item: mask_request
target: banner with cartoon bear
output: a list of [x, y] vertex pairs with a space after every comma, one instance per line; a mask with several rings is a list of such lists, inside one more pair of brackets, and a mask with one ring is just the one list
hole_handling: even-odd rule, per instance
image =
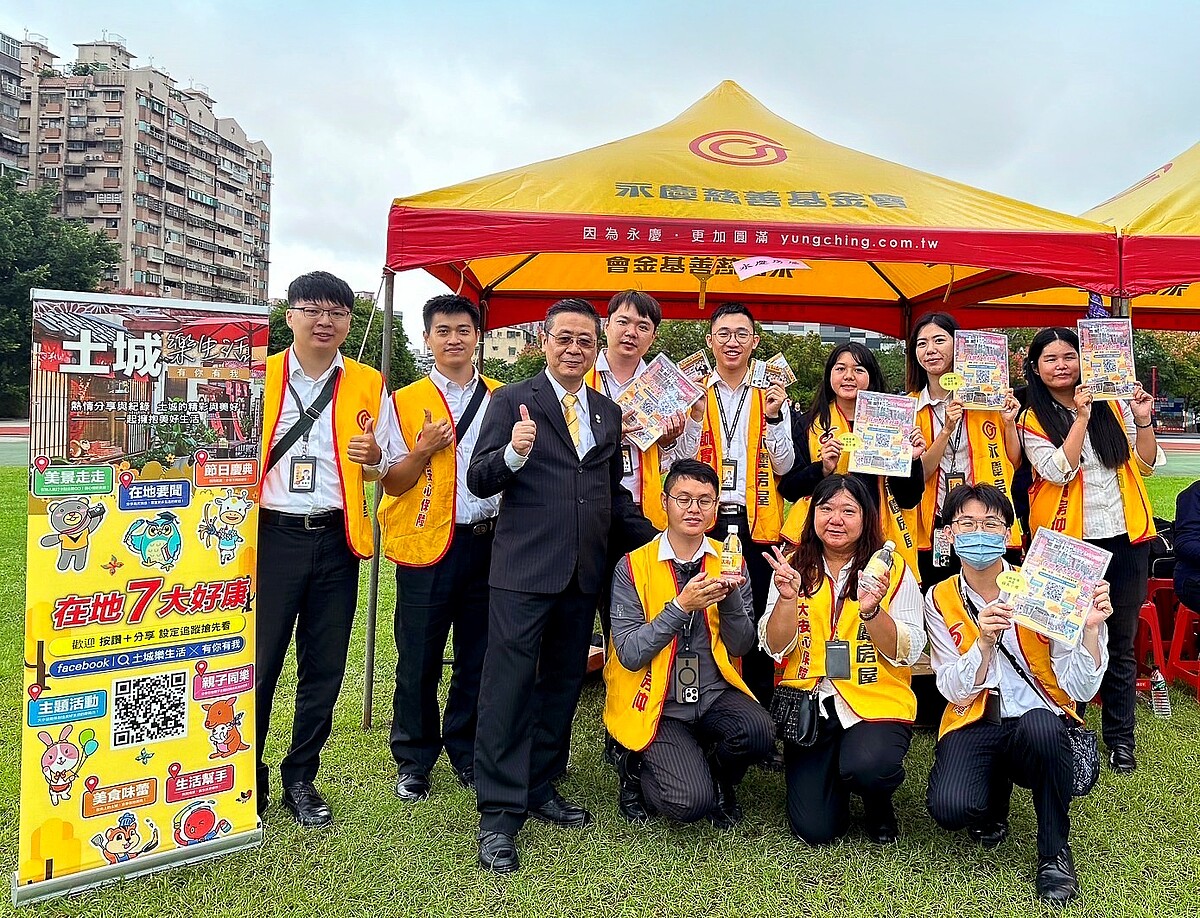
[[19, 860], [12, 895], [18, 904], [256, 844], [261, 838], [254, 791], [254, 626], [258, 479], [267, 320], [265, 307], [34, 290], [26, 610]]

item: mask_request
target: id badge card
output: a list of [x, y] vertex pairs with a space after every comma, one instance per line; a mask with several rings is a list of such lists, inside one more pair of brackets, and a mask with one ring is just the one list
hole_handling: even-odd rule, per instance
[[677, 703], [686, 704], [691, 704], [699, 702], [699, 673], [698, 656], [694, 653], [682, 652], [676, 654], [673, 668], [674, 698]]
[[932, 542], [932, 562], [935, 567], [943, 568], [949, 566], [951, 554], [951, 534], [948, 526], [942, 526], [934, 530]]
[[294, 493], [312, 493], [315, 489], [316, 460], [311, 457], [292, 457], [290, 461], [290, 467], [289, 490]]
[[630, 476], [633, 472], [633, 465], [632, 446], [627, 444], [621, 445], [623, 476]]
[[838, 680], [849, 679], [851, 675], [849, 642], [842, 640], [831, 640], [825, 642], [826, 675], [829, 679]]
[[948, 495], [957, 488], [966, 484], [965, 473], [961, 472], [951, 472], [946, 474], [946, 494]]
[[738, 484], [737, 477], [738, 461], [731, 459], [722, 459], [721, 482], [721, 491], [736, 491]]

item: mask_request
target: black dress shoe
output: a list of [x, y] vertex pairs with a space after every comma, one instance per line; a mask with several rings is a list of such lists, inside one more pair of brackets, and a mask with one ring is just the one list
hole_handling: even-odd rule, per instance
[[1038, 897], [1047, 901], [1061, 904], [1067, 902], [1079, 895], [1079, 886], [1069, 845], [1064, 845], [1057, 855], [1049, 858], [1039, 858], [1036, 877], [1036, 889]]
[[716, 827], [722, 829], [731, 829], [744, 819], [744, 813], [737, 800], [734, 786], [729, 782], [719, 777], [714, 764], [710, 762], [710, 766], [713, 770], [714, 778], [714, 805], [708, 816], [709, 821]]
[[615, 765], [619, 777], [618, 810], [625, 819], [637, 823], [644, 823], [650, 819], [650, 808], [646, 805], [642, 791], [640, 776], [641, 760], [639, 754], [620, 748]]
[[867, 835], [874, 843], [882, 845], [894, 844], [898, 839], [900, 834], [896, 814], [890, 798], [882, 802], [873, 801], [869, 804], [864, 803], [864, 828]]
[[430, 782], [427, 775], [412, 773], [401, 773], [398, 777], [394, 792], [397, 797], [408, 802], [419, 802], [428, 798], [430, 791]]
[[311, 782], [302, 781], [291, 784], [284, 788], [282, 796], [282, 804], [293, 816], [299, 824], [307, 828], [316, 828], [330, 825], [333, 819], [331, 809], [327, 803]]
[[1119, 774], [1129, 773], [1135, 770], [1137, 766], [1133, 745], [1118, 745], [1110, 748], [1109, 753], [1109, 764], [1112, 771]]
[[269, 797], [265, 794], [260, 794], [257, 799], [256, 806], [258, 816], [261, 817], [269, 806]]
[[619, 772], [619, 759], [624, 748], [618, 743], [612, 735], [606, 732], [604, 743], [604, 761]]
[[588, 826], [592, 821], [592, 815], [585, 809], [564, 799], [558, 792], [554, 791], [550, 799], [539, 806], [530, 809], [529, 815], [539, 820], [561, 827], [569, 827], [574, 828]]
[[969, 837], [986, 849], [993, 849], [1002, 843], [1008, 835], [1009, 827], [1007, 820], [981, 823], [977, 825], [969, 826], [967, 830]]
[[505, 833], [494, 831], [481, 831], [478, 835], [478, 861], [481, 868], [500, 874], [506, 874], [518, 870], [520, 865], [518, 853], [514, 837]]
[[473, 764], [468, 764], [461, 769], [452, 765], [453, 770], [458, 781], [464, 788], [472, 790], [475, 788], [474, 771]]

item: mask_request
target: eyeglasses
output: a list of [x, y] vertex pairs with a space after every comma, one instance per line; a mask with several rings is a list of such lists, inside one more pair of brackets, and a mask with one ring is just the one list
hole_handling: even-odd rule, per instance
[[964, 517], [953, 520], [951, 524], [964, 533], [973, 533], [979, 531], [995, 534], [1005, 532], [1009, 527], [1003, 519], [996, 517], [987, 517], [982, 520]]
[[349, 319], [351, 315], [350, 310], [340, 307], [327, 308], [311, 306], [298, 307], [288, 306], [290, 310], [301, 312], [307, 319], [316, 320], [320, 318], [322, 314], [327, 315], [333, 321], [345, 321]]
[[553, 341], [556, 346], [563, 349], [576, 345], [582, 350], [587, 351], [596, 347], [597, 342], [595, 338], [585, 335], [576, 336], [569, 334], [548, 335], [548, 340]]
[[753, 332], [743, 329], [731, 330], [727, 329], [723, 329], [712, 334], [713, 339], [722, 344], [727, 343], [732, 339], [740, 343], [746, 343], [752, 338]]
[[716, 502], [715, 498], [707, 496], [693, 497], [685, 495], [675, 495], [667, 494], [666, 496], [673, 500], [681, 510], [686, 510], [693, 506], [697, 507], [702, 511], [706, 512], [712, 509]]

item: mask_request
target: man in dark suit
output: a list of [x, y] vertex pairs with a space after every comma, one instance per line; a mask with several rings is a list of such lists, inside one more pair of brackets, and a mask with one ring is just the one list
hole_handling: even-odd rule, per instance
[[559, 796], [551, 781], [563, 763], [585, 670], [597, 596], [606, 575], [606, 550], [610, 527], [643, 545], [657, 534], [622, 486], [621, 411], [611, 400], [583, 384], [596, 356], [601, 332], [599, 315], [585, 300], [565, 299], [551, 306], [544, 323], [547, 370], [530, 379], [496, 390], [468, 470], [469, 489], [482, 499], [502, 493], [490, 571], [489, 643], [482, 674], [475, 760], [476, 790], [480, 815], [479, 860], [482, 867], [504, 874], [520, 867], [514, 838], [528, 816], [565, 827], [582, 827], [592, 822], [589, 812]]

